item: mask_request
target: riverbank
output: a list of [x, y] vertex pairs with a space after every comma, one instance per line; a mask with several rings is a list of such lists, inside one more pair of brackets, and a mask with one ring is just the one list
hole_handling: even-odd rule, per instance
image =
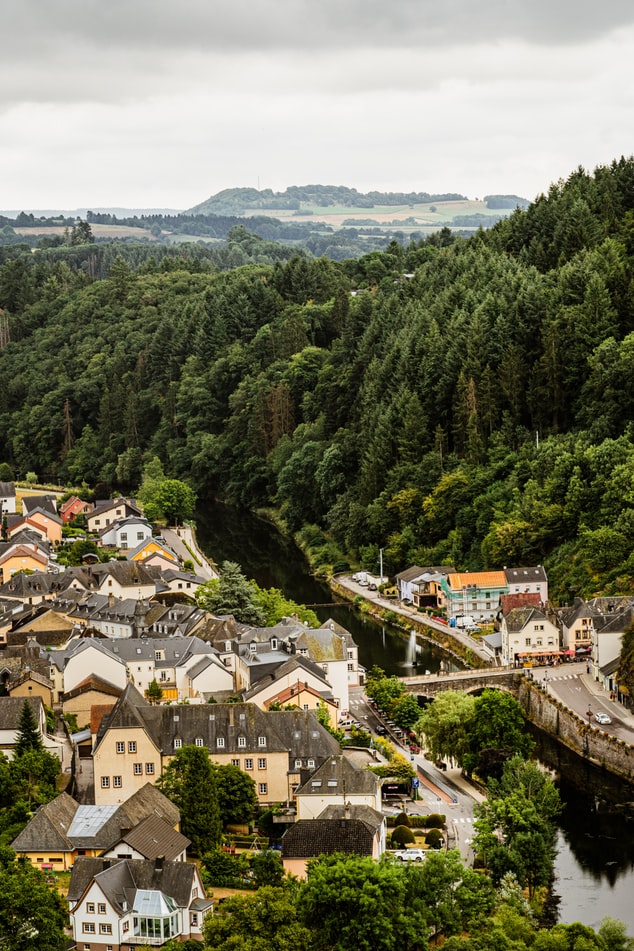
[[[468, 634], [427, 617], [423, 618], [414, 610], [397, 602], [384, 600], [378, 592], [371, 592], [359, 585], [349, 575], [338, 575], [329, 579], [329, 585], [336, 594], [359, 605], [362, 611], [407, 633], [414, 631], [417, 636], [442, 649], [469, 667], [479, 668], [491, 666], [491, 656]], [[358, 599], [363, 599], [361, 604]]]

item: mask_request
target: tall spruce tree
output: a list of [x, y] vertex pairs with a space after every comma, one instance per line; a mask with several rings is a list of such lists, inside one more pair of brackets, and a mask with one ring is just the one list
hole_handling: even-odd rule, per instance
[[32, 706], [29, 701], [25, 699], [22, 706], [18, 723], [18, 731], [17, 740], [15, 746], [15, 755], [18, 757], [29, 751], [39, 751], [43, 749], [43, 742]]

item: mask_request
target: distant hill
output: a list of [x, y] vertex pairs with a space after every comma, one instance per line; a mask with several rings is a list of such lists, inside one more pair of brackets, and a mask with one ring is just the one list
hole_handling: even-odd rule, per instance
[[380, 206], [414, 205], [436, 201], [465, 201], [466, 197], [458, 193], [434, 194], [422, 192], [399, 193], [374, 191], [363, 194], [352, 187], [314, 184], [301, 186], [290, 186], [283, 192], [275, 192], [270, 189], [238, 188], [226, 189], [188, 210], [189, 214], [239, 215], [249, 211], [300, 211], [303, 206], [315, 206], [321, 208], [341, 207], [346, 208], [368, 209]]

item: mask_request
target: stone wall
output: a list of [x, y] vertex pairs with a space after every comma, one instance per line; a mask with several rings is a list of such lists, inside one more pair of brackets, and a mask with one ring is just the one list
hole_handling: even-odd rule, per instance
[[518, 699], [528, 720], [551, 735], [570, 749], [602, 768], [631, 782], [634, 781], [634, 747], [584, 720], [538, 685], [522, 677], [517, 690]]

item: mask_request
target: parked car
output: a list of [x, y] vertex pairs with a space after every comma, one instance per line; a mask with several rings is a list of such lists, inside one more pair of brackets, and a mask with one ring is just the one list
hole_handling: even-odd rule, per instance
[[612, 723], [611, 717], [607, 714], [600, 711], [595, 714], [594, 718], [596, 722], [602, 725], [607, 725]]
[[423, 849], [412, 848], [410, 849], [405, 849], [397, 850], [391, 853], [397, 860], [404, 862], [416, 862], [418, 863], [423, 861], [426, 853]]

